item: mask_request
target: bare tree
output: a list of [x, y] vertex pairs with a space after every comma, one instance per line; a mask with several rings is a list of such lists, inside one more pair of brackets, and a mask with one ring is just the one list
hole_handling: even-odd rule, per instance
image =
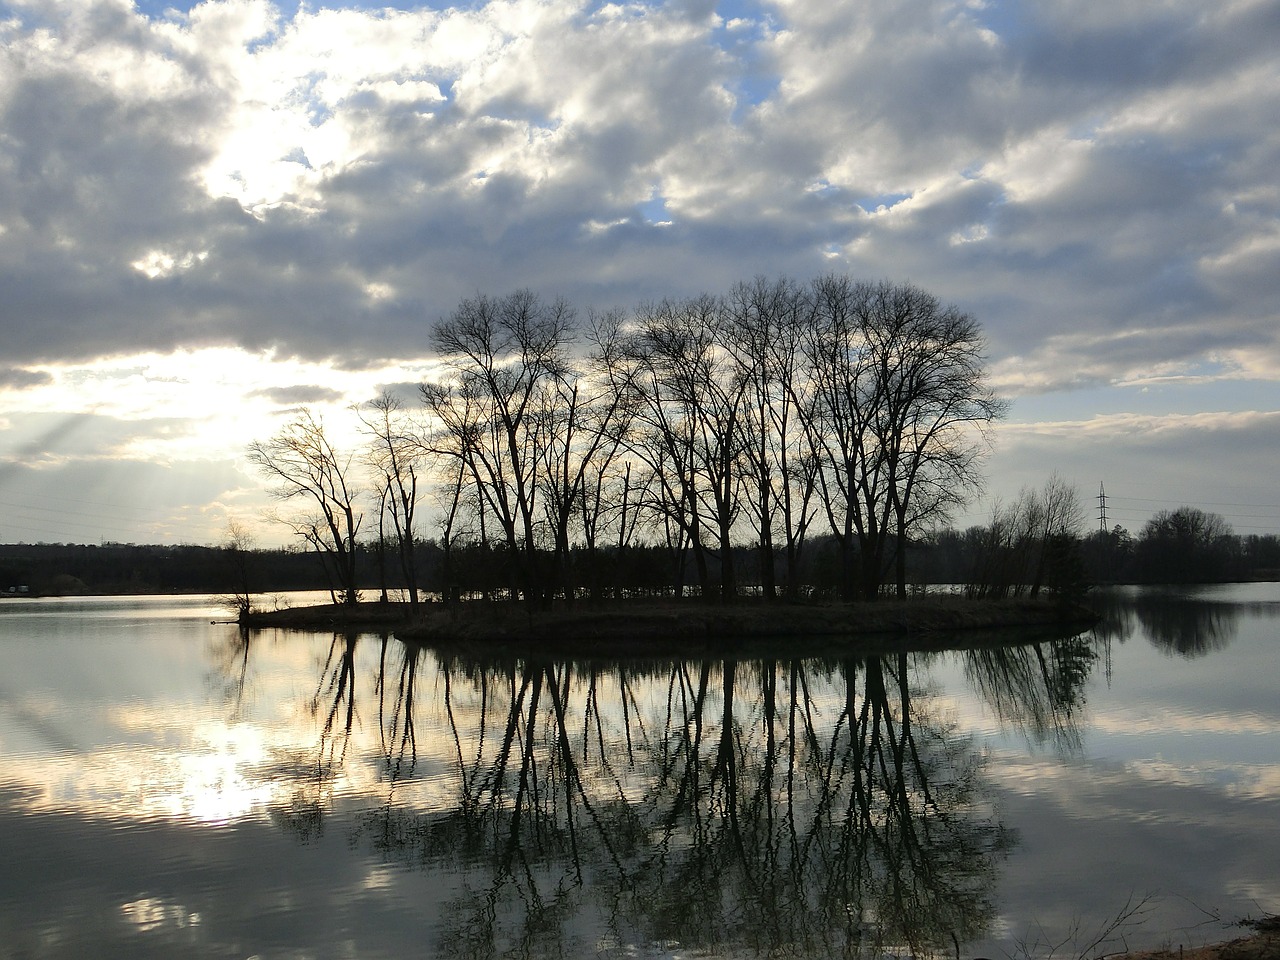
[[732, 537], [740, 506], [741, 471], [739, 461], [746, 380], [728, 358], [717, 339], [722, 320], [722, 303], [706, 295], [679, 302], [667, 301], [641, 309], [627, 352], [639, 368], [631, 380], [637, 395], [636, 419], [647, 428], [638, 435], [642, 442], [633, 448], [661, 479], [662, 501], [692, 546], [705, 597], [709, 581], [705, 565], [706, 533], [718, 547], [721, 600], [731, 600], [738, 594]]
[[442, 602], [451, 608], [457, 601], [459, 591], [457, 573], [454, 562], [455, 532], [462, 506], [467, 474], [467, 464], [464, 458], [458, 457], [451, 462], [451, 472], [447, 481], [439, 485], [443, 509], [440, 521], [442, 558], [440, 579]]
[[806, 418], [809, 439], [821, 462], [822, 501], [834, 536], [841, 548], [844, 594], [874, 600], [894, 565], [899, 596], [906, 593], [905, 547], [913, 530], [943, 518], [977, 486], [985, 428], [1004, 413], [1004, 403], [987, 387], [982, 339], [975, 319], [953, 307], [943, 307], [935, 297], [909, 284], [855, 282], [844, 276], [828, 276], [814, 281], [814, 321], [804, 349], [812, 367], [815, 402]]
[[572, 598], [572, 587], [563, 582], [570, 551], [570, 526], [575, 515], [581, 516], [581, 532], [591, 540], [595, 538], [587, 532], [587, 487], [590, 480], [596, 485], [595, 517], [598, 521], [602, 483], [617, 455], [630, 418], [628, 393], [615, 389], [616, 378], [613, 373], [619, 363], [622, 327], [621, 314], [592, 315], [587, 325], [587, 339], [592, 347], [585, 363], [575, 366], [565, 365], [555, 373], [549, 389], [542, 394], [543, 441], [540, 447], [540, 479], [543, 491], [543, 507], [553, 535], [552, 567], [546, 586], [548, 593]]
[[322, 422], [305, 409], [269, 440], [252, 442], [247, 451], [248, 460], [265, 476], [277, 484], [273, 495], [282, 502], [301, 500], [310, 505], [310, 510], [298, 516], [275, 518], [287, 525], [320, 555], [330, 581], [330, 591], [335, 603], [353, 605], [358, 602], [356, 563], [357, 537], [364, 516], [357, 507], [360, 492], [352, 474], [352, 457], [335, 449], [327, 438]]
[[800, 555], [807, 531], [814, 517], [817, 464], [804, 425], [805, 413], [812, 403], [812, 387], [803, 370], [802, 342], [812, 323], [813, 301], [807, 290], [786, 277], [773, 281], [758, 277], [751, 282], [736, 285], [726, 300], [721, 338], [745, 386], [741, 421], [743, 476], [748, 488], [744, 501], [758, 541], [762, 593], [771, 600], [776, 596], [776, 550], [780, 540], [785, 560], [785, 592], [790, 599], [798, 595]]
[[626, 342], [624, 372], [615, 372], [615, 389], [631, 393], [635, 418], [628, 440], [628, 451], [645, 466], [639, 485], [646, 493], [641, 505], [653, 524], [660, 530], [674, 562], [674, 584], [678, 595], [683, 593], [686, 550], [693, 555], [701, 594], [706, 597], [710, 590], [709, 572], [702, 536], [694, 462], [694, 419], [671, 386], [667, 356], [674, 348], [660, 332], [658, 320], [652, 315], [662, 308], [648, 308], [637, 322], [638, 328]]
[[858, 576], [858, 570], [874, 560], [882, 533], [874, 507], [882, 496], [874, 459], [874, 446], [868, 428], [875, 399], [870, 383], [869, 361], [862, 339], [859, 302], [868, 296], [868, 287], [844, 276], [832, 275], [816, 279], [812, 284], [813, 316], [802, 347], [811, 372], [813, 404], [800, 407], [808, 441], [817, 458], [820, 499], [832, 535], [840, 549], [842, 597], [852, 599], [871, 582], [878, 583], [880, 573]]
[[519, 291], [502, 298], [477, 297], [463, 301], [452, 315], [435, 326], [431, 339], [451, 374], [441, 388], [423, 390], [429, 406], [451, 434], [459, 455], [466, 458], [485, 509], [491, 510], [501, 525], [518, 575], [512, 591], [531, 599], [540, 592], [537, 484], [547, 423], [541, 415], [545, 395], [563, 373], [574, 324], [574, 311], [563, 301], [546, 304], [530, 291]]
[[252, 610], [252, 561], [255, 539], [247, 527], [237, 519], [233, 518], [228, 520], [221, 546], [229, 562], [231, 578], [231, 593], [220, 599], [222, 603], [233, 610], [242, 621]]
[[588, 329], [588, 340], [593, 346], [587, 358], [588, 368], [599, 395], [610, 399], [599, 404], [591, 435], [600, 437], [596, 453], [586, 465], [579, 489], [580, 530], [586, 554], [587, 578], [591, 597], [596, 600], [604, 593], [605, 585], [601, 547], [611, 536], [613, 551], [611, 557], [615, 570], [620, 572], [624, 554], [633, 543], [642, 512], [639, 506], [647, 491], [633, 474], [633, 462], [626, 456], [635, 433], [637, 395], [630, 378], [636, 369], [627, 356], [624, 313], [616, 311], [593, 317]]
[[416, 430], [408, 420], [407, 412], [399, 398], [385, 392], [366, 405], [367, 413], [358, 413], [371, 437], [370, 464], [381, 479], [382, 502], [379, 525], [381, 531], [383, 514], [389, 512], [395, 534], [398, 560], [405, 583], [412, 612], [417, 613], [419, 601], [416, 555], [416, 516], [419, 494], [418, 489], [420, 460], [423, 454], [423, 446]]
[[975, 570], [968, 591], [971, 595], [997, 597], [1029, 595], [1035, 598], [1046, 584], [1061, 590], [1065, 571], [1061, 569], [1076, 548], [1085, 517], [1084, 508], [1077, 489], [1053, 473], [1041, 491], [1025, 487], [1011, 505], [996, 504], [993, 508], [991, 522], [983, 531]]
[[858, 299], [863, 342], [868, 356], [872, 402], [869, 426], [873, 455], [866, 461], [863, 482], [869, 524], [880, 534], [871, 546], [874, 559], [863, 567], [865, 597], [872, 598], [880, 587], [870, 574], [884, 570], [882, 558], [891, 521], [894, 529], [897, 591], [901, 598], [906, 594], [905, 552], [908, 536], [915, 525], [944, 518], [949, 508], [962, 502], [977, 485], [985, 429], [1004, 414], [1005, 405], [986, 384], [984, 342], [975, 319], [914, 286], [879, 282]]
[[1079, 490], [1055, 473], [1049, 477], [1041, 493], [1042, 517], [1039, 532], [1039, 550], [1031, 584], [1030, 596], [1037, 596], [1047, 582], [1061, 580], [1060, 571], [1054, 571], [1055, 565], [1061, 563], [1063, 549], [1075, 549], [1084, 528], [1086, 514]]

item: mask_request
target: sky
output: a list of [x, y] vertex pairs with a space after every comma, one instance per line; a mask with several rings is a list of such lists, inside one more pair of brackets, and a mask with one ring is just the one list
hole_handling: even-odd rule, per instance
[[428, 329], [466, 297], [528, 289], [588, 311], [727, 289], [757, 275], [806, 279], [829, 272], [912, 283], [976, 316], [986, 336], [991, 382], [1011, 407], [993, 434], [984, 488], [955, 522], [964, 527], [1055, 474], [1077, 486], [1095, 527], [1102, 484], [1109, 522], [1137, 532], [1154, 511], [1190, 504], [1222, 515], [1239, 534], [1280, 532], [1280, 1], [1268, 0], [753, 0], [616, 3], [552, 0], [444, 4], [235, 0], [0, 0], [0, 542], [219, 543], [232, 519], [280, 541], [262, 518], [270, 502], [244, 451], [306, 405], [338, 429], [353, 405], [431, 375]]

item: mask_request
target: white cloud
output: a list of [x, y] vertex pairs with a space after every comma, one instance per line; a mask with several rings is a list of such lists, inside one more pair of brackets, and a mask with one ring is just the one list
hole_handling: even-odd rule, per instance
[[[630, 306], [644, 298], [719, 289], [756, 273], [808, 276], [833, 269], [915, 282], [972, 311], [987, 329], [997, 382], [1012, 394], [1071, 402], [1106, 387], [1274, 383], [1280, 366], [1280, 195], [1277, 190], [1280, 25], [1266, 2], [1020, 5], [932, 0], [785, 0], [727, 20], [678, 3], [589, 5], [573, 0], [507, 0], [457, 8], [399, 10], [311, 9], [285, 19], [265, 0], [209, 0], [182, 14], [148, 20], [124, 0], [20, 0], [0, 32], [0, 285], [5, 291], [7, 363], [19, 367], [221, 349], [359, 363], [423, 355], [423, 327], [466, 295], [528, 287], [590, 307]], [[1251, 392], [1216, 404], [1214, 410], [1257, 409]]]
[[170, 277], [176, 272], [189, 270], [208, 258], [208, 251], [188, 252], [176, 255], [160, 250], [150, 250], [144, 256], [130, 265], [150, 279]]

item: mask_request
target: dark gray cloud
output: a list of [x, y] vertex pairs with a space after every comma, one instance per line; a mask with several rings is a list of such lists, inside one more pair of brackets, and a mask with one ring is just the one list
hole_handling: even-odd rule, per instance
[[30, 387], [50, 384], [53, 379], [51, 375], [45, 371], [20, 368], [0, 369], [0, 387], [20, 389]]
[[343, 396], [342, 392], [320, 385], [292, 385], [288, 386], [267, 388], [257, 392], [257, 396], [262, 396], [277, 404], [289, 406], [340, 401]]

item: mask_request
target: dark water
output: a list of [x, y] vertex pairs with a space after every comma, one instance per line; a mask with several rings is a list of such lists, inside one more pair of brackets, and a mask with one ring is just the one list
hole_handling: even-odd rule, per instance
[[868, 659], [789, 659], [784, 646], [773, 660], [599, 663], [449, 661], [392, 639], [264, 631], [246, 640], [204, 598], [0, 601], [0, 957], [829, 957], [833, 956], [1094, 957], [1128, 947], [1193, 945], [1234, 935], [1230, 922], [1280, 910], [1280, 590], [1270, 583], [1169, 594], [1129, 591], [1105, 596], [1105, 623], [1081, 637], [926, 655], [904, 652]]

